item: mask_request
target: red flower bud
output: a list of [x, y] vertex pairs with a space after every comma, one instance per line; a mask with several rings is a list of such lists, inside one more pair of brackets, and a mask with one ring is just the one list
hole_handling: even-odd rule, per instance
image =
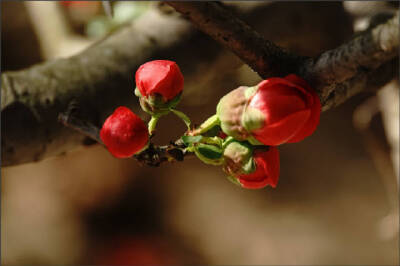
[[183, 76], [178, 66], [175, 62], [167, 60], [155, 60], [146, 63], [140, 66], [136, 73], [135, 80], [136, 78], [136, 85], [140, 92], [142, 96], [148, 98], [149, 96], [162, 95], [164, 102], [168, 101], [176, 97], [182, 92], [183, 88], [184, 81]]
[[251, 173], [247, 174], [242, 174], [235, 177], [242, 187], [250, 189], [257, 189], [262, 188], [269, 185], [275, 188], [277, 184], [279, 177], [280, 166], [279, 155], [278, 149], [274, 146], [270, 146], [268, 151], [264, 151], [258, 150], [254, 151], [253, 155], [253, 159], [255, 163], [256, 167], [255, 171]]
[[106, 119], [100, 132], [100, 137], [111, 154], [118, 158], [125, 158], [130, 157], [136, 153], [142, 151], [147, 145], [149, 138], [148, 130], [143, 120], [126, 107], [122, 106], [116, 109], [113, 114]]
[[222, 98], [217, 108], [217, 113], [219, 117], [223, 131], [239, 140], [248, 140], [254, 144], [261, 144], [274, 146], [286, 143], [298, 142], [302, 140], [313, 133], [319, 123], [319, 119], [321, 110], [321, 106], [319, 98], [315, 91], [301, 78], [293, 74], [283, 78], [271, 78], [263, 81], [254, 87], [241, 87], [231, 92]]

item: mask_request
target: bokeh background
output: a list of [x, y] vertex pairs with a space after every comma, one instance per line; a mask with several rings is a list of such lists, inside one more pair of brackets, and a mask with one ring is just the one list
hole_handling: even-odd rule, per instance
[[[187, 158], [184, 162], [165, 165], [155, 168], [140, 165], [134, 160], [113, 158], [103, 147], [96, 145], [80, 148], [64, 155], [39, 162], [1, 169], [1, 264], [6, 265], [171, 265], [190, 264], [259, 265], [399, 265], [399, 198], [398, 194], [399, 112], [399, 83], [395, 79], [376, 94], [370, 92], [358, 95], [340, 106], [323, 113], [319, 128], [311, 137], [300, 143], [280, 146], [281, 174], [277, 189], [267, 188], [260, 190], [244, 190], [229, 182], [220, 168], [203, 164], [195, 158]], [[100, 2], [34, 2], [15, 2], [1, 1], [1, 71], [22, 69], [43, 61], [75, 54], [127, 23], [135, 23], [153, 8], [169, 8], [158, 2], [113, 2], [114, 18], [108, 18]], [[256, 10], [255, 15], [247, 21], [267, 38], [297, 53], [312, 56], [337, 46], [378, 19], [398, 8], [395, 2], [247, 2], [226, 3]], [[179, 107], [198, 124], [213, 113], [220, 97], [237, 86], [256, 84], [260, 78], [226, 50], [217, 55], [211, 70], [195, 78], [185, 77], [185, 91]], [[160, 121], [156, 143], [166, 143], [179, 137], [186, 129], [182, 123], [171, 114]], [[195, 65], [197, 62], [177, 62], [181, 65]], [[132, 101], [137, 101], [134, 95], [132, 83]], [[197, 66], [201, 70], [210, 66]]]

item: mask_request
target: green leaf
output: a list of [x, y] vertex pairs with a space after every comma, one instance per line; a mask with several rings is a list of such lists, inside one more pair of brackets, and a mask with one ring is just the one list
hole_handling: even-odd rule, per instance
[[199, 143], [198, 145], [194, 146], [194, 151], [197, 157], [202, 161], [207, 164], [214, 165], [219, 165], [223, 164], [224, 160], [223, 156], [222, 155], [222, 149], [214, 145]]
[[199, 135], [195, 136], [185, 136], [187, 135], [181, 137], [181, 138], [185, 145], [185, 146], [189, 146], [194, 143], [197, 143], [201, 141], [203, 137]]
[[196, 145], [196, 150], [203, 156], [209, 159], [220, 159], [222, 156], [222, 149], [219, 148], [219, 147], [212, 145], [200, 143], [197, 147]]
[[221, 127], [218, 125], [216, 125], [214, 126], [207, 131], [203, 133], [204, 136], [209, 137], [214, 137], [218, 135], [221, 131]]

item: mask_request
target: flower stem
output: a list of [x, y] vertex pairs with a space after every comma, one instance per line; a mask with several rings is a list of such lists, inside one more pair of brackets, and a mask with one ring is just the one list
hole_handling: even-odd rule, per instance
[[211, 116], [196, 129], [191, 132], [191, 135], [198, 135], [202, 134], [206, 132], [215, 126], [220, 124], [220, 122], [217, 114]]
[[191, 121], [189, 117], [185, 114], [182, 112], [175, 109], [169, 109], [184, 122], [188, 129], [189, 131], [190, 129]]
[[160, 117], [161, 116], [152, 116], [150, 121], [148, 123], [148, 130], [150, 135], [152, 135], [154, 132], [158, 121]]

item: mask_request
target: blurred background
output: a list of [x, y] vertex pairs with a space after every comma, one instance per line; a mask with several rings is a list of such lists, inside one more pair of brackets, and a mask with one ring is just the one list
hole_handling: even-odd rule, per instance
[[[376, 93], [360, 94], [338, 107], [323, 113], [318, 130], [302, 143], [280, 146], [281, 174], [277, 188], [268, 187], [261, 190], [244, 190], [230, 183], [220, 168], [204, 164], [195, 158], [187, 158], [184, 162], [165, 165], [155, 168], [140, 165], [134, 160], [113, 158], [104, 148], [97, 145], [88, 146], [48, 160], [1, 169], [1, 264], [6, 265], [166, 265], [197, 264], [252, 265], [393, 265], [399, 263], [399, 200], [398, 187], [399, 165], [399, 82], [394, 80]], [[161, 3], [112, 1], [113, 18], [109, 17], [101, 2], [92, 1], [42, 1], [16, 2], [1, 1], [1, 71], [19, 70], [44, 61], [76, 54], [126, 24], [140, 20], [153, 9], [169, 9]], [[246, 21], [269, 39], [299, 54], [312, 56], [342, 44], [355, 33], [391, 15], [399, 6], [394, 2], [255, 2], [225, 2], [255, 13]], [[211, 67], [213, 71], [192, 78], [185, 76], [185, 92], [179, 107], [198, 124], [213, 113], [220, 97], [237, 86], [256, 84], [260, 78], [228, 51], [221, 50], [212, 66], [196, 66], [200, 71]], [[179, 137], [186, 127], [172, 115], [160, 120], [156, 143], [166, 143]], [[178, 62], [184, 75], [186, 66], [196, 62]], [[136, 100], [132, 88], [132, 102]]]

